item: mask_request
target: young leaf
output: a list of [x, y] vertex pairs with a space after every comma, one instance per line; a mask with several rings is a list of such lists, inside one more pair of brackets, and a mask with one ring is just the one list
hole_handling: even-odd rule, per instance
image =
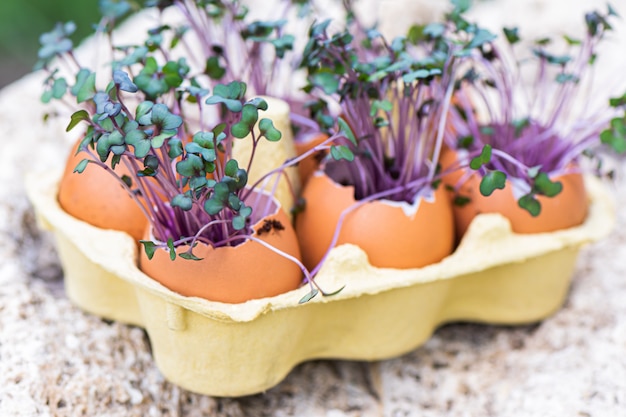
[[244, 229], [246, 224], [246, 220], [243, 216], [239, 215], [236, 216], [232, 218], [232, 225], [235, 230], [240, 230]]
[[246, 137], [250, 134], [251, 130], [251, 129], [247, 124], [242, 121], [235, 123], [231, 128], [231, 134], [236, 138], [242, 139]]
[[299, 304], [303, 304], [309, 301], [315, 297], [318, 293], [318, 290], [316, 289], [310, 289], [312, 290], [299, 300]]
[[213, 56], [207, 59], [204, 72], [213, 80], [219, 80], [224, 76], [226, 72], [226, 68], [222, 67], [217, 56]]
[[276, 142], [280, 140], [282, 136], [281, 132], [274, 127], [272, 120], [263, 117], [259, 123], [259, 128], [261, 135], [265, 137], [268, 141], [272, 142]]
[[204, 210], [210, 215], [215, 215], [219, 213], [224, 207], [224, 205], [222, 201], [216, 198], [211, 198], [207, 200], [206, 201], [204, 205]]
[[187, 211], [191, 210], [192, 206], [192, 199], [188, 196], [183, 194], [179, 194], [172, 198], [171, 203], [170, 203], [172, 207], [178, 207], [185, 211]]
[[346, 146], [342, 145], [332, 145], [330, 151], [331, 157], [336, 160], [340, 160], [344, 159], [350, 162], [354, 160], [354, 155], [352, 151]]
[[73, 171], [75, 173], [82, 173], [88, 165], [89, 161], [88, 159], [83, 159], [83, 160], [79, 162]]
[[77, 103], [81, 103], [90, 99], [95, 95], [96, 91], [95, 82], [96, 78], [96, 74], [86, 69], [81, 69], [77, 78], [77, 81], [73, 88], [72, 87], [71, 93], [76, 96]]
[[500, 171], [489, 171], [481, 180], [479, 188], [480, 192], [483, 196], [489, 196], [497, 189], [503, 189], [506, 184], [506, 174]]
[[484, 165], [488, 164], [491, 159], [492, 149], [491, 145], [486, 144], [483, 148], [480, 155], [474, 158], [470, 162], [470, 169], [477, 170]]
[[537, 175], [535, 179], [535, 188], [539, 193], [548, 197], [553, 197], [557, 195], [561, 192], [563, 187], [561, 181], [551, 181], [549, 177], [546, 173], [542, 172]]
[[533, 194], [528, 194], [521, 197], [518, 201], [518, 206], [523, 209], [527, 211], [534, 217], [539, 216], [541, 209], [541, 205], [539, 201], [535, 198]]
[[218, 104], [220, 103], [224, 105], [232, 112], [239, 112], [243, 109], [243, 104], [238, 100], [230, 99], [219, 96], [213, 95], [206, 99], [205, 103], [210, 105], [213, 104]]
[[188, 260], [199, 261], [203, 259], [196, 256], [191, 252], [183, 252], [178, 255], [181, 258]]
[[84, 110], [80, 110], [72, 114], [70, 123], [68, 125], [66, 129], [66, 132], [68, 132], [74, 128], [79, 122], [84, 120], [89, 121], [90, 119], [88, 112]]
[[[600, 135], [601, 142], [609, 146], [618, 153], [622, 153], [626, 152], [626, 135], [622, 132], [616, 129], [607, 129], [602, 131]], [[614, 119], [619, 120], [622, 124], [621, 119]]]
[[340, 132], [344, 134], [347, 139], [354, 145], [357, 146], [357, 141], [355, 136], [351, 128], [345, 120], [341, 117], [337, 118], [337, 120], [340, 130]]
[[145, 253], [149, 260], [151, 260], [152, 259], [157, 248], [154, 242], [145, 240], [140, 240], [139, 243], [143, 245]]
[[233, 177], [236, 175], [237, 171], [239, 168], [237, 160], [233, 159], [230, 159], [225, 165], [225, 169], [224, 173], [228, 176]]
[[176, 258], [176, 251], [174, 246], [173, 239], [170, 237], [167, 242], [167, 246], [169, 250], [169, 256], [172, 261], [174, 261]]
[[309, 77], [309, 81], [315, 86], [323, 90], [325, 94], [331, 95], [337, 92], [339, 85], [339, 81], [337, 77], [333, 73], [326, 71], [321, 71], [314, 74]]
[[138, 92], [138, 87], [131, 81], [127, 73], [123, 71], [119, 70], [115, 70], [113, 73], [113, 80], [115, 84], [120, 90], [132, 93]]
[[519, 42], [521, 40], [519, 34], [519, 30], [517, 27], [511, 28], [505, 28], [507, 27], [503, 28], [503, 32], [507, 40], [510, 44], [514, 44]]

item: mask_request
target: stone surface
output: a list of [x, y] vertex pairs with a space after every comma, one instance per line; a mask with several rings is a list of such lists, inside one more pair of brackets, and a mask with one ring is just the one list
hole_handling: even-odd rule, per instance
[[[379, 362], [315, 361], [299, 365], [280, 385], [263, 394], [237, 399], [212, 398], [187, 392], [165, 381], [152, 361], [148, 339], [142, 329], [101, 320], [72, 306], [64, 294], [61, 269], [50, 236], [38, 230], [21, 181], [27, 171], [60, 167], [73, 139], [60, 136], [65, 120], [40, 122], [45, 109], [37, 103], [42, 76], [32, 75], [0, 91], [0, 315], [0, 416], [278, 416], [309, 415], [334, 417], [349, 416], [515, 416], [626, 416], [626, 211], [618, 210], [618, 226], [610, 237], [582, 251], [566, 305], [552, 317], [534, 325], [510, 327], [475, 324], [450, 324], [439, 329], [425, 345], [402, 357]], [[536, 0], [525, 2], [502, 0], [482, 2], [474, 14], [488, 23], [515, 23], [533, 30], [574, 32], [583, 13], [594, 1]], [[619, 30], [607, 47], [617, 52], [604, 52], [597, 95], [605, 98], [619, 81], [614, 70], [624, 66], [624, 29]], [[387, 14], [420, 6], [426, 11], [436, 7], [434, 1], [412, 2], [404, 9], [387, 0]], [[612, 187], [619, 208], [626, 200], [626, 183], [620, 174]], [[617, 5], [624, 16], [626, 7]], [[621, 174], [623, 162], [616, 162]]]

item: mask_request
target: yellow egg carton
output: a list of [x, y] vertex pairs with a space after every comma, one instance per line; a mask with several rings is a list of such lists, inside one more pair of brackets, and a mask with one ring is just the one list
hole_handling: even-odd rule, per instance
[[262, 392], [280, 383], [295, 365], [304, 361], [322, 358], [357, 360], [377, 360], [395, 357], [415, 349], [427, 340], [440, 324], [455, 321], [468, 321], [505, 324], [529, 323], [544, 319], [559, 309], [566, 297], [581, 246], [610, 234], [615, 220], [613, 201], [605, 186], [593, 177], [585, 178], [590, 200], [589, 215], [583, 225], [556, 232], [528, 235], [513, 234], [506, 218], [496, 214], [480, 215], [475, 219], [455, 252], [440, 262], [423, 268], [403, 270], [375, 268], [369, 264], [365, 253], [354, 245], [343, 245], [334, 249], [316, 278], [318, 284], [328, 292], [346, 286], [339, 294], [328, 297], [318, 296], [303, 305], [298, 302], [309, 290], [305, 287], [274, 297], [237, 304], [226, 304], [182, 296], [167, 289], [137, 269], [137, 244], [126, 233], [99, 229], [65, 214], [56, 201], [58, 177], [47, 175], [27, 179], [27, 190], [42, 226], [53, 232], [64, 271], [67, 295], [79, 308], [102, 317], [144, 327], [149, 335], [156, 364], [168, 380], [191, 391], [214, 396], [240, 396]]

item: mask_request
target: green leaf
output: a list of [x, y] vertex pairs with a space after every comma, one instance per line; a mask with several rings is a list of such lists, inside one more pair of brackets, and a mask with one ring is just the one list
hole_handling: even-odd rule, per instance
[[269, 41], [275, 48], [276, 56], [282, 59], [284, 56], [286, 51], [293, 49], [295, 38], [293, 35], [287, 34], [275, 39]]
[[371, 105], [370, 110], [370, 115], [371, 117], [375, 116], [378, 112], [378, 111], [391, 112], [393, 109], [393, 105], [390, 101], [386, 100], [374, 100]]
[[492, 148], [491, 146], [487, 144], [483, 148], [480, 155], [474, 158], [470, 162], [470, 169], [477, 170], [484, 165], [488, 164], [491, 160]]
[[204, 210], [210, 215], [215, 215], [219, 213], [224, 207], [224, 203], [220, 200], [215, 198], [211, 198], [207, 200], [206, 201], [204, 205]]
[[[96, 150], [102, 162], [104, 162], [107, 160], [109, 153], [113, 151], [112, 147], [120, 146], [124, 147], [124, 139], [122, 135], [119, 131], [115, 130], [108, 134], [102, 135], [97, 142], [96, 146]], [[119, 149], [116, 149], [115, 153], [119, 153]]]
[[188, 260], [199, 261], [203, 259], [196, 256], [193, 253], [189, 252], [183, 252], [178, 255], [181, 258]]
[[338, 160], [344, 159], [350, 162], [354, 160], [354, 155], [352, 151], [346, 146], [342, 145], [333, 145], [330, 149], [330, 154], [333, 159]]
[[319, 292], [317, 289], [310, 289], [312, 290], [299, 300], [299, 304], [303, 304], [309, 301], [315, 297]]
[[164, 104], [159, 104], [153, 105], [151, 113], [151, 120], [155, 125], [159, 126], [164, 130], [173, 130], [178, 129], [182, 125], [183, 121], [181, 117], [177, 115], [171, 113], [168, 107]]
[[506, 174], [500, 171], [489, 171], [481, 180], [479, 188], [480, 192], [483, 196], [489, 196], [497, 189], [503, 189], [506, 184]]
[[163, 74], [163, 79], [169, 88], [174, 88], [178, 87], [182, 84], [183, 80], [181, 73], [183, 70], [178, 62], [168, 61], [165, 65], [162, 70]]
[[269, 108], [267, 101], [259, 97], [256, 97], [248, 101], [248, 104], [250, 104], [254, 106], [259, 110], [261, 110], [265, 111]]
[[460, 195], [456, 195], [453, 200], [453, 204], [456, 206], [461, 207], [465, 206], [471, 202], [471, 200], [469, 197]]
[[145, 253], [149, 260], [151, 260], [152, 259], [157, 248], [153, 241], [141, 240], [138, 242], [143, 245]]
[[496, 39], [497, 36], [486, 29], [480, 28], [475, 34], [472, 40], [466, 48], [471, 49], [476, 48], [483, 45]]
[[145, 125], [150, 125], [152, 122], [150, 118], [151, 117], [147, 117], [155, 104], [151, 101], [142, 101], [137, 107], [135, 113], [135, 118], [140, 124]]
[[237, 160], [233, 159], [230, 159], [225, 165], [224, 171], [225, 175], [232, 177], [234, 177], [236, 174], [239, 168]]
[[573, 46], [581, 45], [582, 43], [582, 41], [578, 39], [573, 38], [567, 35], [563, 35], [563, 39], [567, 42], [568, 45]]
[[132, 179], [127, 175], [122, 175], [121, 179], [123, 183], [130, 188], [132, 187]]
[[80, 78], [72, 89], [72, 94], [76, 96], [77, 102], [80, 103], [84, 102], [93, 98], [96, 93], [95, 80], [96, 82], [96, 73], [83, 69], [81, 71], [82, 77], [86, 77], [84, 79]]
[[259, 128], [261, 135], [265, 137], [268, 141], [272, 142], [276, 142], [281, 139], [282, 135], [280, 131], [274, 127], [272, 120], [266, 118], [262, 118], [259, 123]]
[[451, 0], [451, 2], [455, 7], [455, 12], [456, 12], [460, 14], [464, 13], [470, 9], [472, 4], [472, 0]]
[[239, 214], [247, 218], [252, 214], [252, 208], [248, 206], [242, 205], [241, 209], [239, 210]]
[[428, 78], [432, 76], [439, 75], [441, 74], [441, 70], [437, 68], [431, 69], [419, 69], [406, 74], [402, 76], [404, 83], [411, 83], [417, 79], [424, 79]]
[[226, 72], [226, 68], [222, 67], [217, 56], [214, 56], [207, 59], [204, 72], [213, 80], [219, 80], [224, 76]]
[[52, 89], [48, 89], [44, 91], [41, 96], [40, 99], [41, 102], [46, 104], [48, 103], [52, 100], [53, 96], [53, 91]]
[[463, 136], [458, 138], [457, 141], [457, 148], [462, 149], [469, 149], [471, 145], [472, 145], [474, 141], [474, 137], [471, 135], [466, 135], [468, 136]]
[[322, 89], [324, 93], [330, 95], [336, 93], [339, 87], [339, 79], [332, 73], [328, 71], [319, 71], [309, 77], [309, 81], [315, 86]]
[[66, 80], [63, 78], [59, 78], [54, 81], [52, 88], [52, 97], [56, 99], [60, 99], [65, 95], [68, 86]]
[[167, 246], [169, 250], [169, 256], [172, 261], [174, 261], [176, 258], [176, 251], [174, 245], [173, 240], [170, 236], [167, 241]]
[[560, 181], [551, 181], [549, 177], [546, 173], [542, 172], [537, 175], [534, 184], [535, 188], [539, 193], [548, 197], [553, 197], [559, 194], [562, 190], [563, 186]]
[[210, 105], [213, 104], [222, 104], [226, 106], [231, 112], [239, 112], [243, 109], [243, 105], [240, 100], [229, 99], [219, 96], [215, 95], [208, 97], [205, 103]]
[[70, 123], [68, 125], [66, 129], [66, 132], [68, 132], [74, 128], [77, 124], [84, 120], [89, 121], [90, 119], [88, 112], [85, 110], [80, 110], [72, 114]]
[[149, 155], [145, 157], [143, 162], [145, 167], [149, 168], [155, 171], [158, 169], [159, 165], [160, 165], [159, 160], [156, 156], [152, 155]]
[[246, 224], [246, 219], [242, 216], [238, 215], [234, 217], [233, 216], [232, 222], [233, 228], [236, 230], [241, 230], [245, 228]]
[[610, 106], [615, 108], [624, 106], [625, 104], [626, 106], [626, 93], [619, 97], [610, 98], [609, 102]]
[[355, 136], [351, 128], [347, 122], [341, 117], [337, 118], [337, 122], [340, 128], [340, 132], [344, 134], [347, 139], [353, 144], [357, 147], [357, 141]]
[[183, 147], [182, 142], [179, 138], [175, 137], [173, 137], [168, 140], [168, 145], [169, 149], [168, 152], [168, 156], [172, 159], [174, 159], [182, 155], [183, 151]]
[[246, 124], [245, 122], [241, 121], [236, 123], [231, 127], [231, 134], [236, 138], [242, 139], [246, 137], [250, 134], [251, 130], [251, 127]]
[[175, 196], [174, 196], [171, 201], [170, 203], [172, 207], [178, 207], [185, 211], [187, 211], [191, 210], [193, 203], [191, 197], [188, 196], [183, 194], [179, 194]]
[[[208, 162], [214, 162], [216, 159], [216, 154], [214, 148], [213, 150], [213, 145], [212, 141], [209, 141], [208, 146], [204, 147], [201, 145], [194, 139], [194, 141], [186, 144], [185, 149], [188, 153], [192, 153], [201, 155], [204, 160]], [[199, 134], [195, 134], [194, 138], [198, 135]], [[208, 133], [206, 132], [200, 132], [203, 133]]]
[[88, 165], [89, 161], [88, 159], [82, 159], [84, 160], [80, 161], [74, 169], [73, 172], [76, 173], [82, 173]]
[[429, 23], [423, 30], [423, 34], [428, 36], [432, 38], [438, 38], [442, 36], [445, 32], [445, 26], [441, 23]]
[[251, 130], [258, 120], [258, 110], [256, 106], [248, 103], [243, 106], [241, 114], [241, 121], [248, 125]]
[[512, 28], [505, 28], [507, 27], [503, 28], [503, 32], [507, 40], [510, 44], [514, 44], [518, 43], [521, 39], [519, 35], [519, 28], [516, 27]]
[[556, 82], [560, 84], [564, 84], [569, 82], [576, 83], [579, 81], [579, 77], [574, 74], [570, 73], [560, 73], [556, 75], [555, 80]]
[[190, 181], [189, 180], [189, 185], [190, 189], [195, 190], [193, 191], [198, 190], [204, 187], [208, 184], [208, 179], [207, 181], [206, 177], [199, 176], [195, 177], [192, 177]]
[[[600, 135], [600, 139], [602, 143], [607, 145], [611, 147], [614, 151], [620, 154], [626, 152], [626, 136], [618, 130], [612, 129], [607, 129], [602, 131]], [[620, 118], [616, 120], [621, 120]]]
[[115, 84], [120, 90], [132, 93], [138, 92], [138, 87], [131, 81], [127, 73], [123, 71], [119, 70], [115, 70], [113, 73], [113, 80]]
[[154, 136], [151, 140], [151, 144], [152, 148], [157, 149], [161, 148], [165, 142], [167, 140], [176, 135], [177, 131], [175, 130], [163, 130], [160, 135]]
[[535, 197], [533, 194], [528, 194], [521, 197], [518, 201], [518, 206], [523, 209], [530, 213], [534, 217], [539, 215], [541, 211], [541, 205], [539, 201]]
[[163, 79], [158, 78], [154, 78], [150, 75], [142, 74], [141, 73], [134, 78], [135, 84], [140, 90], [144, 92], [147, 98], [154, 99], [164, 94], [168, 91], [168, 87], [166, 83]]
[[132, 130], [126, 134], [125, 139], [126, 143], [134, 147], [134, 155], [138, 158], [143, 158], [147, 156], [150, 151], [151, 147], [151, 142], [146, 137], [146, 133], [138, 129], [134, 129], [136, 130]]
[[204, 164], [201, 158], [194, 154], [187, 154], [183, 160], [176, 163], [176, 171], [181, 175], [187, 177], [192, 177], [198, 174], [203, 172]]
[[228, 84], [219, 84], [214, 87], [214, 95], [222, 98], [227, 99], [235, 100], [240, 102], [245, 97], [246, 87], [247, 87], [245, 83], [237, 81], [233, 81]]

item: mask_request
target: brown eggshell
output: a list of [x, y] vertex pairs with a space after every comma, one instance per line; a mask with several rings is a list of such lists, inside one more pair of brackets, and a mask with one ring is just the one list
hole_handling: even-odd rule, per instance
[[[511, 223], [512, 230], [517, 233], [536, 233], [549, 232], [572, 227], [582, 224], [588, 213], [588, 199], [582, 175], [578, 173], [572, 173], [550, 178], [554, 181], [559, 181], [564, 185], [562, 190], [556, 197], [536, 196], [541, 205], [541, 213], [535, 217], [520, 207], [513, 193], [513, 186], [508, 179], [504, 189], [494, 191], [491, 196], [486, 197], [480, 193], [479, 188], [481, 177], [477, 174], [472, 174], [460, 187], [457, 194], [469, 198], [470, 202], [462, 206], [453, 205], [455, 217], [455, 225], [457, 236], [462, 237], [474, 217], [481, 213], [499, 213], [508, 218]], [[444, 183], [454, 186], [463, 175], [465, 171], [459, 170], [444, 178]], [[454, 160], [455, 156], [454, 152], [448, 152], [442, 159], [442, 165], [447, 166]]]
[[[89, 157], [85, 152], [76, 153], [80, 140], [72, 148], [72, 152], [68, 158], [62, 178], [59, 185], [58, 199], [61, 206], [67, 213], [94, 226], [105, 229], [112, 229], [126, 232], [137, 240], [141, 239], [147, 225], [147, 219], [138, 205], [112, 175], [94, 164], [89, 163], [82, 173], [73, 172], [77, 165], [84, 159]], [[115, 171], [120, 176], [129, 174], [128, 170], [121, 164], [117, 164]]]
[[[435, 198], [433, 202], [422, 200], [416, 213], [409, 217], [399, 205], [381, 201], [369, 202], [347, 214], [339, 235], [337, 245], [348, 243], [356, 244], [366, 252], [372, 265], [379, 267], [398, 268], [417, 268], [439, 261], [452, 252], [454, 240], [452, 211], [444, 190], [440, 187], [435, 193]], [[327, 251], [341, 213], [355, 203], [353, 187], [342, 186], [337, 184], [326, 175], [318, 171], [309, 181], [303, 195], [306, 201], [305, 211], [296, 217], [296, 226], [305, 265], [309, 268], [315, 267]]]
[[[185, 296], [199, 297], [213, 301], [228, 303], [238, 303], [278, 295], [298, 288], [302, 282], [302, 272], [294, 262], [274, 252], [257, 242], [247, 241], [236, 246], [215, 248], [199, 243], [192, 253], [203, 260], [197, 261], [183, 259], [179, 257], [172, 261], [167, 250], [158, 249], [150, 261], [141, 249], [139, 268], [146, 274], [173, 291]], [[264, 219], [277, 220], [284, 226], [284, 230], [274, 230], [259, 233], [258, 229], [264, 224], [263, 220], [255, 224], [256, 236], [276, 248], [300, 260], [300, 252], [296, 236], [287, 216], [281, 208], [276, 213]], [[186, 251], [188, 246], [177, 248], [178, 253]]]
[[[303, 187], [307, 182], [308, 180], [319, 166], [319, 154], [314, 154], [299, 162], [298, 165], [299, 176]], [[300, 156], [309, 150], [325, 141], [328, 137], [328, 135], [324, 133], [317, 133], [304, 138], [300, 138], [294, 142], [297, 155]]]

